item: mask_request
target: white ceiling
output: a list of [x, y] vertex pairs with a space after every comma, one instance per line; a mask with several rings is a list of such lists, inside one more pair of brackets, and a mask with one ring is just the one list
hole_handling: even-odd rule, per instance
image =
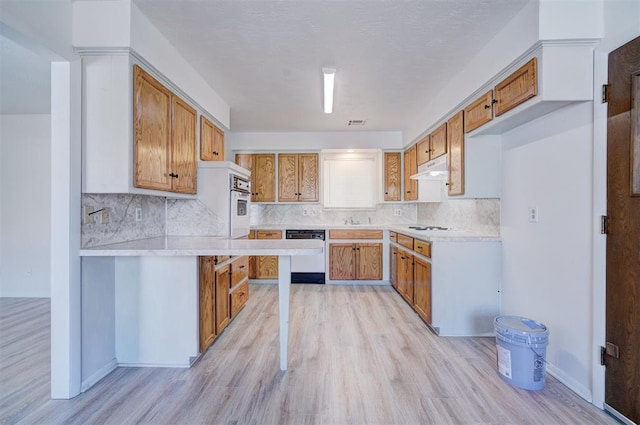
[[[231, 107], [231, 126], [233, 131], [347, 131], [349, 119], [366, 120], [366, 125], [357, 130], [402, 130], [406, 125], [406, 119], [424, 106], [450, 76], [458, 72], [472, 55], [487, 43], [529, 0], [284, 0], [212, 0], [206, 1], [132, 0]], [[334, 113], [326, 116], [322, 111], [322, 66], [337, 68]]]

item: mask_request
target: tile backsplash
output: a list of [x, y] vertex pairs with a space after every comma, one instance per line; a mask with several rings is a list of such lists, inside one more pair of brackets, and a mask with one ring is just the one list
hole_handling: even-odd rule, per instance
[[[81, 230], [82, 234], [81, 247], [86, 248], [101, 245], [159, 236], [164, 236], [166, 231], [165, 226], [166, 219], [165, 210], [165, 197], [125, 194], [83, 194], [81, 200], [82, 207], [92, 207], [96, 211], [104, 208], [108, 209], [109, 218], [107, 223], [82, 224]], [[142, 220], [136, 221], [135, 213], [136, 208], [140, 208], [142, 213]]]
[[[326, 209], [318, 204], [252, 204], [250, 208], [251, 225], [343, 225], [356, 224], [367, 225], [412, 224], [416, 223], [449, 227], [498, 235], [500, 224], [500, 199], [452, 199], [446, 198], [440, 203], [381, 204], [374, 210], [338, 210]], [[106, 207], [110, 213], [108, 223], [82, 224], [82, 248], [139, 239], [169, 235], [194, 236], [208, 235], [213, 236], [226, 236], [225, 223], [197, 199], [179, 200], [156, 196], [124, 194], [82, 194], [82, 207], [91, 207], [96, 211]], [[142, 220], [136, 221], [135, 212], [138, 207], [142, 212]]]
[[418, 204], [417, 217], [417, 221], [424, 224], [457, 228], [461, 230], [465, 230], [481, 232], [494, 235], [498, 235], [500, 226], [500, 199], [447, 199], [446, 196], [444, 201], [437, 203], [422, 203]]
[[[415, 223], [417, 219], [417, 204], [381, 204], [374, 210], [340, 210], [324, 209], [322, 205], [316, 204], [252, 204], [250, 209], [251, 225], [305, 225], [320, 225], [324, 224], [341, 225], [355, 223], [364, 225], [371, 224], [376, 225], [395, 224], [408, 224]], [[394, 215], [398, 210], [401, 215]]]

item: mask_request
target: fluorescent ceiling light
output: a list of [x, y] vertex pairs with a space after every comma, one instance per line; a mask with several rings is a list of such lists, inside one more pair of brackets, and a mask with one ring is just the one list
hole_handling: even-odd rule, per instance
[[332, 68], [323, 68], [324, 82], [324, 113], [328, 114], [332, 113], [333, 109], [334, 81], [336, 69]]

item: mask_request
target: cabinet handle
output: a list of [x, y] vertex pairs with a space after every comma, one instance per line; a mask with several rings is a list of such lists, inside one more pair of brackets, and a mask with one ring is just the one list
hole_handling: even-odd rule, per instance
[[496, 99], [492, 99], [492, 104], [494, 104], [498, 103], [498, 100]]
[[491, 107], [491, 105], [484, 105], [484, 109], [490, 109]]
[[245, 268], [245, 267], [246, 266], [243, 265], [239, 266], [240, 269]]
[[173, 178], [178, 178], [179, 176], [179, 175], [174, 173], [170, 173], [169, 176]]
[[453, 186], [453, 183], [445, 183], [446, 186]]
[[213, 151], [212, 153], [217, 156], [218, 155], [219, 155], [217, 151]]

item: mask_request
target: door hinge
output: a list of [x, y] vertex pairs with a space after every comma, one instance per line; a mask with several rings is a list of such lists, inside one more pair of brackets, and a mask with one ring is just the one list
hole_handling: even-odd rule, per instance
[[608, 84], [603, 84], [602, 89], [602, 103], [608, 103], [609, 99], [609, 91], [610, 85]]
[[609, 228], [608, 216], [604, 215], [601, 216], [600, 225], [600, 230], [601, 234], [608, 234], [608, 226]]
[[601, 347], [600, 354], [600, 361], [601, 365], [606, 365], [606, 356], [609, 356], [614, 358], [617, 359], [619, 358], [619, 347], [613, 343], [607, 342], [605, 347]]

